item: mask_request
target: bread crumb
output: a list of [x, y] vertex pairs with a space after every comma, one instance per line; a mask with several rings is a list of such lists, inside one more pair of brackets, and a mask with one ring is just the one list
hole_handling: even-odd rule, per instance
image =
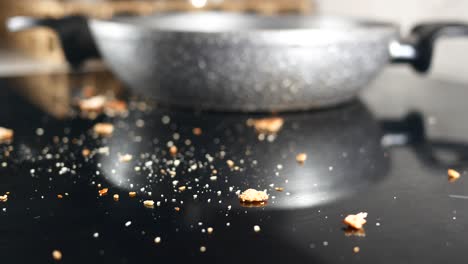
[[1, 127], [0, 128], [0, 143], [6, 143], [12, 140], [14, 135], [14, 134], [13, 130], [7, 128]]
[[156, 237], [154, 240], [155, 243], [157, 244], [161, 243], [161, 237]]
[[174, 210], [178, 212], [179, 210], [180, 212], [180, 208], [179, 207], [175, 207]]
[[196, 127], [192, 129], [193, 134], [197, 136], [200, 136], [202, 133], [202, 129], [198, 127]]
[[258, 191], [254, 189], [248, 189], [242, 193], [238, 196], [242, 203], [243, 202], [250, 203], [263, 202], [267, 201], [269, 197], [268, 196], [266, 192], [262, 191]]
[[110, 151], [109, 147], [99, 147], [101, 148], [97, 148], [99, 149], [97, 150], [99, 154], [109, 155]]
[[132, 192], [134, 191], [130, 192], [129, 193], [129, 197], [134, 198], [132, 197], [136, 197], [136, 192]]
[[107, 195], [109, 189], [108, 188], [104, 188], [98, 191], [100, 197], [101, 196]]
[[154, 201], [152, 200], [145, 200], [143, 203], [145, 207], [150, 208], [154, 208]]
[[119, 194], [114, 194], [113, 197], [114, 201], [119, 201]]
[[356, 253], [358, 253], [360, 250], [360, 248], [356, 246], [356, 247], [353, 248], [353, 252]]
[[303, 165], [301, 164], [304, 164], [307, 159], [307, 154], [305, 153], [300, 153], [296, 155], [296, 160], [299, 164]]
[[7, 202], [8, 200], [8, 194], [4, 194], [6, 195], [1, 195], [0, 198], [0, 202]]
[[86, 148], [82, 150], [82, 156], [87, 157], [91, 154], [91, 151], [88, 149]]
[[181, 191], [185, 191], [186, 190], [186, 186], [181, 186], [177, 188], [179, 189], [177, 190]]
[[122, 162], [128, 162], [132, 160], [133, 156], [129, 154], [123, 154], [125, 155], [120, 155], [119, 157], [119, 161]]
[[212, 234], [214, 230], [212, 227], [208, 227], [207, 229], [207, 233], [210, 234]]
[[362, 229], [363, 225], [366, 224], [367, 221], [364, 219], [366, 218], [368, 214], [364, 212], [361, 212], [355, 215], [347, 215], [343, 222], [350, 227], [356, 229]]
[[57, 261], [60, 261], [62, 259], [62, 255], [61, 251], [57, 250], [53, 250], [52, 255], [53, 259]]
[[94, 125], [93, 129], [96, 134], [100, 136], [111, 136], [114, 130], [114, 126], [110, 123], [98, 123]]
[[205, 246], [201, 246], [200, 249], [201, 254], [202, 253], [206, 252], [206, 250], [207, 250]]
[[275, 187], [275, 190], [279, 192], [285, 191], [284, 190], [284, 188], [282, 187]]
[[271, 118], [252, 119], [248, 119], [247, 121], [247, 125], [249, 126], [253, 126], [258, 133], [265, 133], [274, 134], [280, 131], [284, 123], [284, 119], [279, 117], [269, 117]]
[[175, 146], [171, 146], [169, 150], [170, 155], [172, 156], [176, 156], [176, 155], [178, 151], [177, 147]]
[[113, 116], [125, 114], [128, 111], [126, 102], [121, 100], [119, 100], [113, 99], [115, 100], [110, 100], [105, 103], [104, 108], [106, 115], [113, 117]]
[[460, 177], [460, 173], [457, 171], [453, 169], [448, 169], [447, 175], [448, 173], [448, 178], [449, 182], [453, 182], [457, 181]]
[[63, 195], [62, 194], [58, 194], [57, 197], [58, 199], [62, 199], [63, 197]]
[[97, 95], [99, 96], [95, 96], [85, 99], [81, 99], [78, 103], [81, 112], [89, 117], [94, 118], [99, 114], [100, 114], [104, 111], [107, 115], [111, 116], [115, 116], [118, 114], [123, 114], [127, 112], [127, 106], [126, 102], [119, 100], [107, 98], [108, 97], [101, 95]]
[[227, 160], [226, 162], [229, 168], [233, 168], [235, 164], [232, 160]]
[[83, 99], [78, 102], [78, 105], [81, 111], [85, 113], [94, 112], [98, 113], [102, 112], [102, 111], [107, 100], [105, 96], [100, 95], [98, 96], [94, 96], [90, 98], [86, 99]]

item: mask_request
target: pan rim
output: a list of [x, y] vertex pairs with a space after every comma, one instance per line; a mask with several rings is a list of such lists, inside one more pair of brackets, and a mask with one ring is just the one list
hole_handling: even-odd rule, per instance
[[[202, 34], [206, 35], [227, 34], [253, 34], [272, 33], [297, 32], [301, 33], [308, 32], [317, 32], [340, 33], [346, 32], [351, 33], [385, 31], [400, 32], [400, 27], [395, 23], [385, 21], [342, 16], [328, 15], [288, 15], [272, 16], [219, 11], [204, 11], [188, 13], [175, 11], [138, 17], [118, 17], [110, 19], [106, 19], [90, 18], [89, 24], [95, 24], [119, 26], [131, 28], [138, 28], [142, 30], [149, 30], [154, 32], [188, 34]], [[245, 19], [252, 20], [255, 24], [261, 20], [276, 20], [275, 23], [281, 23], [289, 19], [296, 19], [301, 22], [312, 22], [317, 21], [319, 25], [314, 27], [305, 25], [301, 27], [288, 27], [284, 28], [272, 27], [263, 27], [259, 28], [255, 27], [209, 28], [190, 28], [191, 23], [184, 23], [189, 27], [172, 27], [168, 26], [160, 27], [154, 25], [150, 25], [140, 22], [146, 19], [156, 20], [151, 23], [156, 23], [158, 19], [170, 19], [178, 16], [182, 19], [196, 16], [200, 17], [205, 16], [209, 16], [215, 19]], [[326, 25], [327, 22], [336, 23], [337, 26]], [[323, 27], [319, 27], [322, 22], [326, 22], [321, 24]], [[277, 18], [281, 18], [282, 22]]]

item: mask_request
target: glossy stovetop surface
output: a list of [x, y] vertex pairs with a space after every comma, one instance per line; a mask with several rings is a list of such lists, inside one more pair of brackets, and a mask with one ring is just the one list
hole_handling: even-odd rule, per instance
[[[11, 79], [2, 79], [0, 93], [0, 125], [15, 129], [15, 139], [11, 145], [0, 145], [0, 194], [11, 192], [6, 203], [0, 203], [0, 256], [3, 263], [53, 263], [51, 252], [57, 248], [63, 255], [62, 263], [145, 263], [190, 261], [197, 263], [432, 263], [465, 263], [468, 234], [468, 184], [464, 170], [468, 164], [468, 123], [466, 99], [466, 85], [416, 77], [408, 72], [391, 71], [383, 75], [356, 101], [333, 109], [281, 114], [286, 123], [274, 140], [260, 140], [254, 130], [246, 125], [246, 119], [263, 115], [203, 112], [169, 109], [131, 99], [129, 115], [124, 118], [100, 117], [94, 121], [77, 117], [58, 119], [44, 112], [18, 93], [18, 83]], [[241, 208], [235, 192], [250, 187], [267, 190], [271, 199], [265, 208]], [[342, 222], [343, 216], [362, 211], [369, 213], [365, 234], [347, 233]], [[111, 137], [102, 139], [93, 136], [89, 129], [98, 121], [112, 122], [116, 129]], [[110, 155], [96, 153], [87, 159], [80, 155], [83, 148], [94, 149], [109, 147]], [[449, 167], [463, 172], [460, 180], [449, 184], [446, 173]], [[295, 154], [306, 151], [308, 158], [302, 167], [296, 163]], [[128, 163], [119, 162], [117, 153], [131, 153], [134, 159]], [[168, 154], [168, 144], [178, 145], [179, 153], [175, 159]], [[161, 204], [152, 209], [143, 207], [142, 200], [152, 199]], [[225, 164], [229, 158], [240, 168], [234, 171]], [[160, 169], [177, 171], [175, 177], [162, 174]], [[108, 195], [98, 196], [98, 189], [109, 188]], [[191, 133], [196, 126], [204, 132], [198, 136]], [[129, 198], [128, 191], [137, 191], [137, 197]], [[119, 202], [113, 201], [113, 194], [120, 194]], [[188, 187], [183, 193], [177, 189], [183, 185]], [[211, 235], [206, 232], [209, 226], [215, 230]], [[161, 244], [154, 243], [155, 237], [161, 237]], [[275, 187], [284, 187], [284, 192], [275, 191]], [[254, 233], [255, 224], [262, 229]], [[353, 252], [353, 247], [359, 247], [359, 253]], [[202, 246], [206, 247], [206, 252], [199, 252]]]

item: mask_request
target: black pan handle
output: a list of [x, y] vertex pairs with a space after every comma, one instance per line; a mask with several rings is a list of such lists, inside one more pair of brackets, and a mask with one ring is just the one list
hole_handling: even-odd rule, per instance
[[47, 27], [55, 31], [58, 35], [67, 61], [75, 68], [81, 65], [86, 59], [93, 58], [99, 58], [100, 56], [90, 31], [86, 18], [82, 16], [69, 16], [61, 18], [36, 18], [30, 17], [18, 16], [16, 17], [12, 17], [7, 20], [7, 27], [10, 32], [16, 32], [23, 31], [38, 27]]
[[423, 73], [427, 72], [430, 67], [435, 43], [438, 38], [443, 37], [453, 37], [468, 36], [468, 23], [452, 22], [437, 22], [433, 23], [423, 23], [418, 25], [413, 28], [410, 35], [407, 39], [400, 42], [394, 42], [390, 44], [390, 53], [393, 63], [408, 63], [417, 71]]

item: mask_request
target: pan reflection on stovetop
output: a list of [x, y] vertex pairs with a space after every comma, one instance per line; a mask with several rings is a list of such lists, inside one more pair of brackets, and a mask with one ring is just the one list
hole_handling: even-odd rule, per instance
[[[97, 160], [103, 165], [100, 169], [104, 178], [112, 185], [116, 185], [127, 191], [144, 189], [144, 193], [153, 193], [155, 200], [163, 202], [174, 200], [174, 206], [213, 206], [221, 208], [238, 208], [239, 204], [236, 192], [251, 188], [267, 191], [272, 196], [265, 209], [287, 209], [316, 206], [343, 197], [382, 180], [388, 169], [388, 161], [380, 144], [380, 132], [378, 123], [362, 103], [356, 103], [324, 112], [296, 113], [281, 115], [285, 122], [284, 126], [272, 142], [260, 141], [252, 128], [246, 126], [247, 119], [252, 116], [241, 114], [220, 114], [212, 113], [194, 114], [190, 112], [172, 112], [168, 114], [153, 112], [135, 118], [144, 121], [144, 127], [138, 128], [133, 123], [116, 121], [114, 125], [118, 128], [114, 136], [105, 140], [103, 145], [108, 146], [112, 151], [110, 156], [100, 155]], [[133, 162], [123, 163], [118, 161], [119, 153], [129, 153], [137, 157], [144, 157]], [[168, 153], [168, 144], [175, 144], [181, 153], [174, 160]], [[298, 164], [294, 156], [299, 153], [307, 153], [310, 158], [302, 165]], [[159, 171], [175, 168], [176, 176], [164, 175]], [[232, 169], [225, 163], [230, 159], [241, 169], [237, 171]], [[192, 189], [182, 192], [174, 192], [175, 186], [187, 186]], [[204, 133], [199, 136], [194, 136], [191, 129], [196, 127], [200, 127]], [[170, 119], [170, 123], [164, 124], [160, 121], [165, 118]], [[275, 187], [285, 188], [283, 192], [275, 191]]]

